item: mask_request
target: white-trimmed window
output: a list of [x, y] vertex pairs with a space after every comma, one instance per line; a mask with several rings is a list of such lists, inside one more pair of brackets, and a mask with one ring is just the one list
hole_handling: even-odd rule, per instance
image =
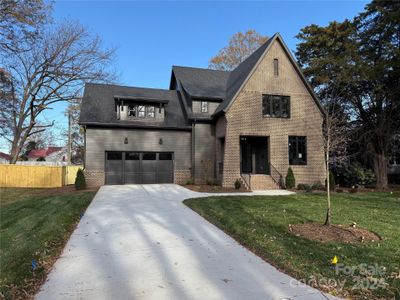
[[208, 113], [208, 102], [206, 101], [201, 101], [201, 112], [204, 113]]

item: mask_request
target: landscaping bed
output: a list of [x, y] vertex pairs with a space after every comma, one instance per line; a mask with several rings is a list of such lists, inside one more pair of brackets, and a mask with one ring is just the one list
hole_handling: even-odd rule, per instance
[[212, 193], [236, 193], [251, 192], [242, 187], [239, 189], [223, 187], [218, 185], [207, 185], [203, 184], [205, 185], [184, 185], [182, 186], [186, 188], [197, 192]]
[[0, 294], [0, 299], [31, 299], [40, 287], [55, 261], [61, 253], [70, 235], [95, 194], [95, 190], [76, 191], [73, 187], [67, 187], [60, 188], [42, 189], [0, 188]]
[[[214, 196], [206, 198], [185, 200], [185, 204], [230, 235], [243, 245], [282, 271], [305, 283], [332, 294], [353, 299], [393, 299], [400, 296], [400, 222], [400, 193], [395, 193], [370, 193], [366, 194], [332, 193], [332, 202], [334, 230], [348, 229], [349, 225], [356, 223], [356, 227], [351, 235], [356, 234], [355, 240], [347, 241], [342, 236], [339, 241], [333, 239], [327, 240], [324, 232], [306, 226], [315, 223], [322, 231], [326, 210], [325, 193], [304, 193], [286, 196], [236, 196], [222, 197]], [[303, 226], [309, 234], [307, 238], [292, 232], [289, 225], [298, 229]], [[357, 240], [357, 234], [366, 235], [377, 233], [372, 239]], [[337, 256], [337, 264], [332, 264], [332, 259]], [[324, 236], [325, 241], [318, 240], [318, 236]], [[308, 239], [314, 233], [316, 239]], [[364, 272], [367, 267], [370, 273]]]

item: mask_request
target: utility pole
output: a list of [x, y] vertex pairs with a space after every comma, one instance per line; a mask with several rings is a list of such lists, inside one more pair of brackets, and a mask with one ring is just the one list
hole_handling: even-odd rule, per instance
[[71, 157], [72, 147], [71, 142], [72, 144], [71, 133], [71, 111], [69, 108], [68, 113], [68, 157], [67, 162], [68, 160], [68, 165], [71, 165]]

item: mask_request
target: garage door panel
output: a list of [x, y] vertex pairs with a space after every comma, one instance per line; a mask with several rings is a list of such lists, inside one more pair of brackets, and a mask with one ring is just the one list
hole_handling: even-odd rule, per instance
[[123, 182], [123, 165], [122, 152], [107, 152], [106, 155], [106, 184], [122, 184]]
[[173, 183], [173, 153], [167, 152], [158, 153], [154, 152], [106, 152], [106, 184], [137, 184], [168, 183]]

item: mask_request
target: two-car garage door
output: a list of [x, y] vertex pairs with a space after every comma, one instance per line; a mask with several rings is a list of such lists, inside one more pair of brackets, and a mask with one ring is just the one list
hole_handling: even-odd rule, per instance
[[106, 177], [106, 184], [124, 184], [135, 183], [139, 184], [154, 183], [173, 183], [173, 153], [169, 152], [129, 152], [111, 151], [106, 153], [105, 169]]

